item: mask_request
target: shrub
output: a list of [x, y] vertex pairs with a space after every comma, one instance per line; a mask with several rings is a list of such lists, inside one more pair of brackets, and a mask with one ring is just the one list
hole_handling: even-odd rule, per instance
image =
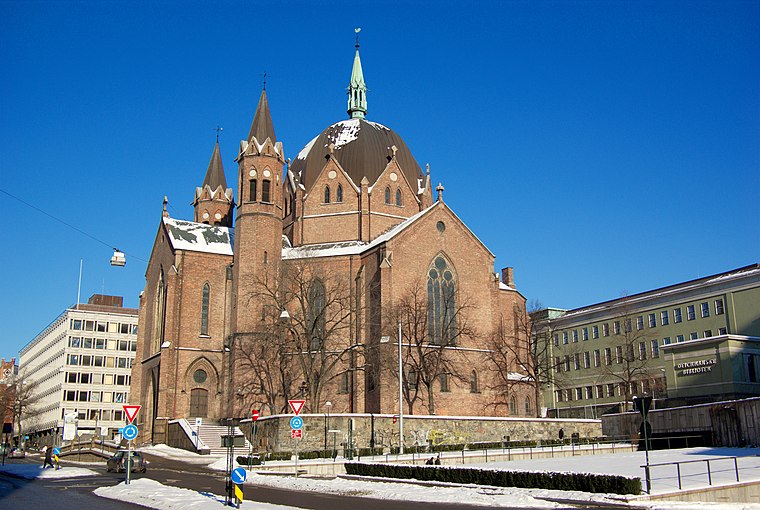
[[275, 461], [282, 460], [291, 460], [292, 456], [293, 455], [289, 452], [272, 452], [267, 455], [267, 460]]
[[261, 465], [262, 463], [261, 459], [257, 456], [238, 456], [236, 459], [237, 464], [242, 466], [255, 465]]
[[483, 485], [489, 485], [505, 487], [536, 488], [559, 490], [572, 490], [596, 493], [641, 494], [641, 479], [613, 475], [602, 475], [582, 473], [531, 472], [523, 471], [505, 471], [426, 466], [416, 466], [381, 464], [345, 463], [346, 472], [353, 475], [371, 476]]

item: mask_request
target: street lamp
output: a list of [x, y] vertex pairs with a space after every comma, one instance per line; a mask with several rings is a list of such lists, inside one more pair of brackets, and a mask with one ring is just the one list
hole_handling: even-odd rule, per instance
[[330, 410], [332, 405], [332, 401], [327, 401], [325, 404], [326, 409], [327, 407], [327, 412], [324, 430], [325, 431], [324, 436], [324, 450], [326, 453], [327, 449], [327, 436], [330, 425]]

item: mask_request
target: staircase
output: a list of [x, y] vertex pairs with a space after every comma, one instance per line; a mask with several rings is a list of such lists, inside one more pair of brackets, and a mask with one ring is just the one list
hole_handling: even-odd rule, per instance
[[[196, 427], [194, 423], [189, 425], [190, 429], [196, 432], [201, 442], [209, 448], [211, 455], [225, 455], [227, 452], [227, 448], [222, 446], [222, 440], [221, 436], [229, 434], [229, 427], [216, 424], [212, 422], [204, 422], [200, 427]], [[234, 455], [248, 455], [251, 446], [247, 438], [244, 438], [244, 446], [234, 447]], [[233, 435], [243, 435], [242, 431], [237, 427], [233, 427]]]

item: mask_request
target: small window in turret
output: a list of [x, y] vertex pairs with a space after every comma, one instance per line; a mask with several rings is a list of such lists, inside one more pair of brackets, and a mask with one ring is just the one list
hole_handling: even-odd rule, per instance
[[330, 191], [330, 190], [329, 186], [325, 186], [324, 193], [324, 202], [325, 204], [329, 204], [331, 200]]
[[402, 206], [402, 197], [401, 190], [399, 189], [397, 189], [396, 194], [396, 206]]
[[342, 203], [343, 201], [343, 190], [342, 185], [339, 184], [337, 188], [336, 195], [336, 202], [338, 203]]
[[389, 187], [386, 187], [385, 192], [385, 204], [391, 205], [391, 191]]
[[271, 202], [270, 191], [271, 181], [269, 180], [263, 180], [262, 185], [262, 196], [261, 201], [267, 203]]
[[253, 179], [249, 181], [249, 201], [254, 202], [256, 201], [257, 193], [257, 179]]

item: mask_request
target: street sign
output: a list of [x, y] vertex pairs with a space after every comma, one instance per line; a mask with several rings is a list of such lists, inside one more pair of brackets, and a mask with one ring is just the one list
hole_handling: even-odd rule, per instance
[[141, 408], [141, 405], [123, 405], [123, 409], [126, 415], [127, 419], [130, 424], [134, 421], [137, 414]]
[[291, 432], [291, 438], [294, 439], [302, 439], [302, 430], [300, 429], [292, 429]]
[[652, 400], [652, 396], [645, 396], [641, 397], [635, 396], [633, 398], [634, 408], [641, 414], [644, 419], [646, 419], [651, 406]]
[[252, 419], [253, 421], [257, 421], [259, 417], [259, 411], [257, 410], [252, 410], [251, 415], [252, 415]]
[[231, 473], [231, 478], [232, 482], [239, 485], [245, 482], [247, 474], [244, 468], [235, 468]]
[[137, 426], [133, 425], [134, 424], [130, 424], [124, 427], [123, 435], [124, 439], [130, 440], [130, 441], [136, 438], [137, 438], [139, 432]]
[[244, 499], [243, 497], [243, 493], [239, 486], [235, 484], [234, 489], [235, 497], [236, 497], [238, 501], [242, 503]]
[[305, 403], [305, 400], [288, 400], [288, 403], [292, 410], [295, 415], [299, 415]]
[[53, 450], [53, 454], [59, 456], [60, 456], [61, 452], [60, 448], [58, 447], [54, 447]]
[[195, 419], [195, 423], [196, 427], [200, 427], [202, 424], [202, 418], [198, 417]]
[[295, 430], [299, 430], [303, 427], [303, 423], [304, 423], [302, 418], [298, 416], [295, 416], [290, 419], [290, 425], [291, 429]]

